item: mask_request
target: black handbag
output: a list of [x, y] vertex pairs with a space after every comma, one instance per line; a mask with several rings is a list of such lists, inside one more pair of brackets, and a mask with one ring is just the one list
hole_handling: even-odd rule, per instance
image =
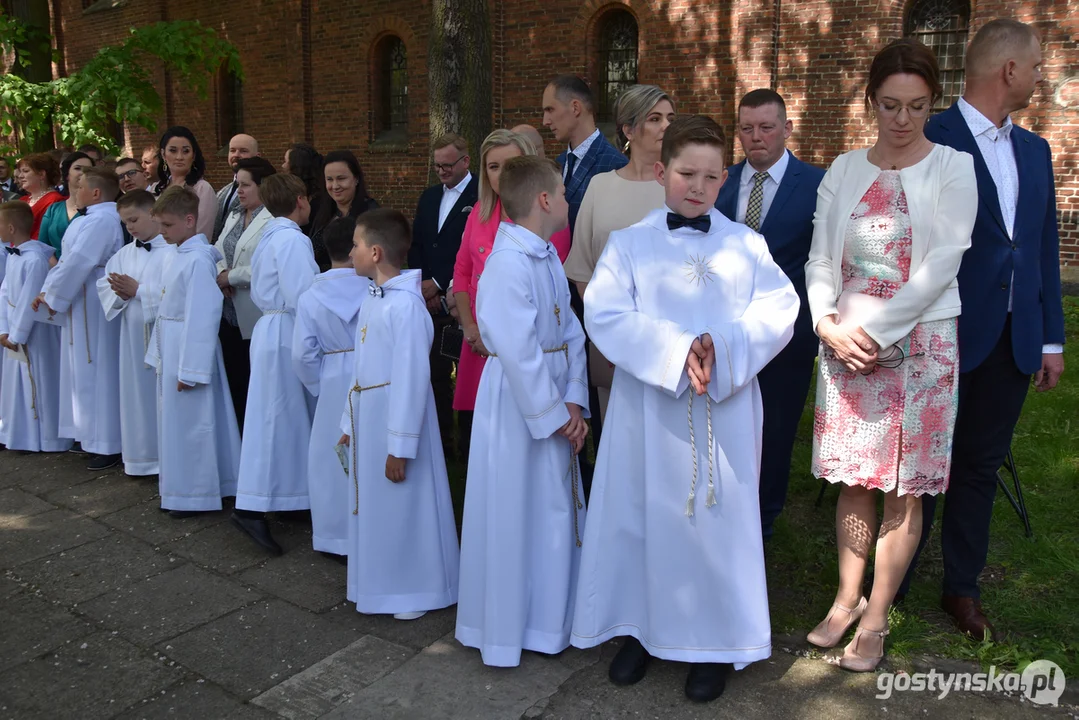
[[455, 362], [459, 362], [464, 340], [463, 330], [457, 322], [443, 326], [440, 340], [439, 351], [440, 355]]

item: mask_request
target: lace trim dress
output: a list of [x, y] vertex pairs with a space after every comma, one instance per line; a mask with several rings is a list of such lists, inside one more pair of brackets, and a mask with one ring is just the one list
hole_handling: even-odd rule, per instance
[[[905, 357], [896, 368], [877, 366], [868, 376], [848, 370], [822, 342], [814, 414], [813, 473], [817, 478], [906, 495], [939, 494], [947, 489], [958, 396], [958, 318], [921, 323], [896, 344]], [[890, 299], [909, 279], [911, 257], [911, 226], [907, 202], [898, 171], [882, 171], [852, 214], [846, 230], [841, 270], [843, 291]]]

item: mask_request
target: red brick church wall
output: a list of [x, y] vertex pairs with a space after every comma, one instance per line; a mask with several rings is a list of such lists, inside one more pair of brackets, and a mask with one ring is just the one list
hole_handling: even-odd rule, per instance
[[[540, 98], [547, 79], [560, 72], [577, 72], [595, 82], [599, 78], [597, 32], [607, 12], [624, 9], [633, 15], [639, 28], [638, 81], [660, 85], [675, 98], [679, 113], [709, 113], [732, 128], [737, 97], [749, 89], [773, 84], [787, 97], [796, 127], [791, 146], [800, 157], [824, 166], [842, 151], [869, 143], [873, 129], [860, 100], [870, 58], [885, 42], [902, 35], [907, 3], [896, 0], [735, 0], [723, 3], [698, 0], [489, 0], [493, 51], [494, 127], [527, 122], [540, 126]], [[324, 153], [335, 148], [352, 148], [363, 163], [370, 191], [381, 203], [410, 213], [429, 177], [426, 52], [430, 9], [428, 0], [373, 0], [347, 3], [325, 0], [169, 0], [125, 3], [110, 9], [84, 13], [82, 0], [52, 0], [63, 29], [63, 59], [69, 69], [85, 62], [100, 45], [121, 38], [130, 26], [165, 19], [197, 19], [219, 31], [239, 47], [246, 76], [243, 89], [243, 129], [259, 139], [263, 154], [278, 164], [289, 142], [310, 140]], [[1065, 274], [1079, 280], [1079, 175], [1075, 134], [1079, 120], [1079, 70], [1076, 66], [1077, 4], [1068, 0], [981, 0], [972, 7], [971, 32], [1000, 14], [1035, 23], [1045, 39], [1045, 79], [1030, 108], [1015, 119], [1048, 139], [1054, 150]], [[378, 142], [373, 122], [377, 112], [377, 79], [373, 77], [376, 44], [389, 33], [402, 39], [407, 52], [409, 111], [406, 139], [392, 143]], [[211, 182], [217, 185], [230, 179], [218, 141], [217, 96], [201, 101], [173, 82], [161, 126], [185, 123], [195, 132], [209, 160]], [[141, 130], [129, 129], [129, 144], [136, 149], [150, 138]], [[558, 151], [549, 137], [548, 154]]]

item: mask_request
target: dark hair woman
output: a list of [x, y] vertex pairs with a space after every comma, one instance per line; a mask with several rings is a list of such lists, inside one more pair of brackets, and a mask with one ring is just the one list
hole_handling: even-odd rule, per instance
[[64, 159], [60, 166], [60, 172], [64, 192], [67, 196], [66, 201], [53, 203], [45, 212], [41, 222], [38, 240], [54, 248], [56, 259], [61, 256], [62, 239], [70, 223], [76, 215], [75, 193], [81, 181], [83, 171], [93, 166], [92, 158], [82, 152], [73, 152]]
[[159, 149], [161, 160], [158, 170], [158, 184], [156, 192], [159, 196], [164, 190], [173, 185], [185, 185], [199, 196], [199, 213], [196, 227], [197, 231], [208, 238], [212, 237], [214, 222], [218, 206], [216, 195], [212, 187], [203, 177], [205, 170], [205, 160], [196, 138], [188, 128], [181, 126], [174, 126], [165, 131], [159, 143]]
[[291, 174], [301, 179], [306, 187], [311, 208], [309, 222], [300, 229], [306, 234], [310, 236], [314, 218], [318, 215], [319, 210], [327, 200], [323, 175], [323, 156], [311, 145], [304, 143], [294, 143], [285, 151], [284, 158], [281, 168], [283, 172]]
[[20, 199], [29, 204], [33, 212], [34, 220], [31, 235], [31, 239], [38, 239], [40, 227], [46, 210], [53, 204], [61, 201], [65, 198], [53, 188], [60, 182], [60, 171], [58, 163], [51, 155], [44, 153], [32, 153], [21, 158], [16, 166], [16, 179], [20, 187], [27, 194]]
[[346, 150], [334, 150], [324, 157], [323, 172], [327, 201], [323, 202], [312, 220], [310, 233], [315, 259], [323, 273], [328, 270], [331, 264], [329, 256], [320, 236], [333, 218], [345, 216], [356, 217], [368, 210], [378, 208], [379, 204], [368, 195], [361, 167], [353, 152]]

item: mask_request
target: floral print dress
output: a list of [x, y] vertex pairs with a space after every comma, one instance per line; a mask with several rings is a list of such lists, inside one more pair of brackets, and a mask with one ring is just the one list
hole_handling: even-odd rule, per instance
[[[918, 324], [909, 335], [896, 344], [906, 358], [895, 368], [877, 367], [867, 375], [848, 370], [822, 342], [821, 346], [814, 418], [813, 473], [817, 478], [885, 491], [897, 490], [899, 495], [943, 492], [947, 487], [958, 398], [958, 372], [957, 317]], [[882, 171], [853, 212], [847, 225], [841, 268], [843, 290], [889, 299], [909, 280], [911, 256], [911, 225], [899, 171]]]

